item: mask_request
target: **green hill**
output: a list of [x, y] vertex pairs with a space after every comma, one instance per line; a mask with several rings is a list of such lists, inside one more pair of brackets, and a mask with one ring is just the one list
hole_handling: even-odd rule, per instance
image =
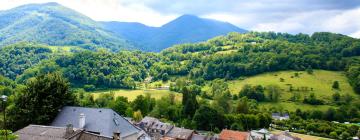
[[[311, 92], [315, 93], [319, 98], [330, 100], [333, 93], [337, 92], [342, 95], [347, 94], [354, 96], [356, 95], [343, 72], [330, 71], [322, 70], [314, 70], [314, 74], [309, 74], [304, 71], [285, 71], [273, 72], [261, 74], [247, 78], [243, 80], [233, 80], [228, 82], [230, 90], [234, 93], [238, 93], [245, 84], [258, 85], [266, 86], [271, 85], [276, 85], [280, 86], [283, 92], [282, 99], [288, 101], [291, 95], [290, 86], [292, 86], [295, 93], [299, 89], [301, 93], [305, 95]], [[333, 89], [332, 85], [334, 81], [339, 81], [340, 85], [340, 89], [338, 90]], [[307, 91], [301, 91], [301, 88], [307, 88]], [[298, 73], [299, 76], [295, 76], [295, 73]], [[285, 80], [281, 83], [281, 78]]]
[[100, 25], [95, 21], [73, 10], [56, 3], [46, 3], [44, 4], [32, 4], [20, 6], [6, 11], [0, 11], [0, 47], [22, 41], [28, 41], [46, 44], [54, 46], [80, 46], [89, 49], [94, 49], [98, 47], [108, 48], [113, 51], [117, 51], [123, 49], [131, 49], [133, 46], [123, 39], [116, 37], [111, 33], [102, 29]]
[[[262, 106], [266, 108], [281, 108], [285, 110], [294, 111], [299, 108], [304, 110], [308, 110], [317, 109], [324, 110], [332, 106], [338, 106], [331, 103], [333, 94], [337, 92], [340, 96], [344, 96], [351, 95], [355, 100], [359, 100], [359, 95], [355, 93], [353, 89], [350, 85], [346, 77], [343, 72], [320, 70], [314, 70], [314, 74], [309, 74], [305, 71], [287, 71], [271, 72], [257, 75], [249, 77], [239, 80], [234, 80], [228, 81], [229, 89], [234, 94], [239, 92], [245, 84], [257, 85], [261, 85], [265, 87], [265, 88], [270, 85], [276, 85], [280, 87], [282, 92], [281, 94], [280, 101], [275, 103], [273, 102], [269, 102], [261, 103]], [[324, 100], [326, 105], [311, 105], [305, 104], [301, 102], [304, 98], [310, 96], [311, 93], [314, 93], [317, 98]], [[340, 86], [340, 90], [333, 89], [332, 86], [334, 81], [338, 81]], [[297, 94], [301, 97], [295, 102], [291, 100], [291, 99], [294, 94]], [[290, 87], [293, 87], [292, 91], [291, 92]]]

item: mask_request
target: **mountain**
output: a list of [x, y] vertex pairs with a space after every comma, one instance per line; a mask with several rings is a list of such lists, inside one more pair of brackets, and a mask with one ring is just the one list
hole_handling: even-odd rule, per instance
[[143, 24], [138, 23], [122, 22], [102, 22], [104, 28], [134, 43], [139, 48], [146, 51], [153, 51], [157, 52], [176, 44], [189, 43], [204, 41], [213, 37], [226, 34], [230, 32], [238, 32], [243, 33], [248, 31], [237, 27], [229, 23], [210, 19], [200, 18], [196, 16], [192, 15], [183, 15], [172, 21], [160, 27], [150, 27]]
[[46, 3], [44, 4], [30, 4], [21, 6], [5, 11], [0, 11], [0, 47], [18, 42], [25, 41], [36, 42], [51, 45], [63, 46], [67, 45], [72, 46], [79, 46], [90, 49], [94, 49], [94, 47], [103, 47], [115, 51], [132, 48], [131, 44], [125, 40], [120, 38], [101, 28], [101, 25], [97, 22], [71, 9], [65, 7], [57, 3]]

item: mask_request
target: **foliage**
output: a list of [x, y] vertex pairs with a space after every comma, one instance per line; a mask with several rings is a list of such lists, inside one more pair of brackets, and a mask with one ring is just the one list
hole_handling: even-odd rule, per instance
[[145, 96], [141, 95], [137, 96], [135, 100], [132, 102], [132, 106], [133, 110], [137, 110], [143, 112], [141, 113], [145, 115], [147, 114], [152, 111], [152, 110], [154, 107], [156, 103], [154, 102], [156, 102], [154, 98], [152, 98], [150, 94], [146, 94]]
[[196, 123], [197, 129], [202, 130], [208, 130], [212, 131], [216, 128], [220, 129], [223, 128], [224, 123], [223, 120], [224, 119], [223, 115], [218, 112], [214, 109], [208, 106], [204, 105], [202, 106], [200, 106], [200, 107], [196, 112], [193, 118], [193, 121]]
[[339, 89], [340, 87], [339, 86], [339, 82], [338, 81], [334, 81], [332, 87], [334, 89]]
[[141, 111], [139, 110], [137, 111], [135, 111], [133, 115], [134, 120], [137, 122], [141, 121], [143, 117]]
[[18, 139], [18, 136], [13, 133], [11, 132], [13, 131], [7, 130], [0, 130], [0, 139], [6, 140], [5, 139], [5, 134], [7, 134], [7, 140], [14, 140]]
[[182, 91], [183, 95], [182, 101], [183, 109], [183, 114], [185, 117], [186, 118], [192, 118], [199, 105], [196, 99], [196, 94], [197, 96], [196, 90], [194, 90], [193, 86], [189, 86], [187, 87], [183, 87]]
[[268, 92], [268, 98], [270, 101], [277, 102], [279, 99], [282, 93], [281, 88], [277, 85], [268, 85], [266, 88], [266, 89]]
[[264, 89], [261, 85], [254, 86], [248, 85], [244, 85], [244, 86], [240, 92], [239, 93], [239, 97], [246, 97], [250, 99], [253, 99], [259, 101], [263, 101], [265, 100]]
[[8, 108], [8, 112], [10, 128], [15, 130], [23, 127], [29, 124], [46, 124], [53, 120], [57, 114], [59, 109], [60, 109], [65, 105], [71, 105], [75, 103], [75, 98], [70, 91], [69, 87], [69, 83], [58, 73], [49, 73], [51, 74], [41, 75], [28, 81], [25, 88], [19, 93], [16, 93], [11, 102]]
[[52, 52], [53, 51], [48, 48], [44, 47], [44, 45], [40, 45], [31, 43], [22, 42], [20, 43], [14, 44], [0, 49], [0, 74], [13, 80], [19, 75], [23, 74], [23, 72], [27, 69], [35, 66], [42, 60], [48, 59], [52, 57], [53, 56]]

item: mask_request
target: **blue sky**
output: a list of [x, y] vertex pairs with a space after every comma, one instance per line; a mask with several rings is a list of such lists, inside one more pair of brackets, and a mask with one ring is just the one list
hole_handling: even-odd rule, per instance
[[259, 31], [270, 31], [296, 33], [302, 32], [310, 34], [319, 31], [327, 31], [345, 34], [355, 37], [360, 37], [360, 0], [0, 0], [0, 10], [6, 10], [23, 4], [34, 3], [57, 2], [88, 16], [95, 20], [102, 21], [122, 21], [139, 22], [153, 26], [160, 26], [171, 20], [183, 14], [192, 14], [202, 17], [215, 19], [229, 22], [245, 29]]

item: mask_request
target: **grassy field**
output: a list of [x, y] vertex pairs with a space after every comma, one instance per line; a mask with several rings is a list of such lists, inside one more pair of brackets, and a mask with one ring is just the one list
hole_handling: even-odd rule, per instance
[[182, 97], [180, 93], [178, 93], [166, 90], [127, 90], [119, 89], [117, 90], [112, 90], [100, 91], [92, 92], [92, 93], [96, 99], [100, 94], [113, 92], [115, 95], [115, 97], [119, 96], [123, 96], [128, 98], [129, 101], [133, 101], [138, 95], [146, 95], [144, 94], [148, 93], [153, 97], [156, 99], [160, 99], [162, 97], [172, 93], [176, 95], [176, 99], [181, 100], [181, 96]]
[[[327, 101], [331, 100], [332, 94], [338, 91], [342, 95], [349, 94], [354, 97], [358, 98], [359, 97], [353, 90], [344, 74], [340, 72], [321, 70], [314, 70], [314, 74], [309, 74], [304, 71], [284, 71], [267, 73], [254, 76], [250, 77], [240, 80], [233, 80], [228, 82], [232, 94], [238, 94], [241, 89], [245, 84], [256, 85], [261, 85], [266, 87], [268, 85], [278, 85], [282, 90], [281, 99], [280, 97], [281, 102], [277, 103], [260, 103], [261, 106], [269, 108], [273, 107], [278, 108], [282, 108], [285, 110], [295, 110], [298, 108], [305, 110], [313, 109], [314, 108], [322, 110], [326, 109], [331, 106], [325, 105], [313, 106], [300, 103], [296, 103], [288, 101], [293, 95], [293, 92], [289, 92], [289, 88], [291, 84], [294, 89], [306, 87], [310, 90], [306, 91], [297, 91], [302, 97], [307, 96], [311, 93], [315, 94], [317, 98]], [[332, 85], [334, 81], [339, 81], [340, 86], [340, 90], [336, 90], [332, 89]], [[296, 78], [295, 73], [299, 73]], [[283, 80], [281, 83], [281, 77]]]
[[[339, 93], [342, 94], [348, 93], [355, 96], [355, 93], [348, 82], [346, 77], [342, 72], [338, 72], [322, 70], [314, 70], [314, 74], [308, 74], [304, 71], [288, 71], [274, 72], [257, 75], [243, 80], [234, 80], [229, 82], [229, 87], [232, 93], [238, 93], [245, 84], [257, 85], [261, 85], [265, 86], [273, 84], [278, 85], [282, 88], [285, 93], [289, 93], [289, 85], [291, 84], [294, 88], [301, 87], [306, 87], [313, 88], [312, 92], [316, 93], [317, 96], [326, 98], [332, 95], [332, 93], [336, 92], [332, 87], [333, 81], [339, 81], [340, 87]], [[300, 75], [298, 77], [294, 77], [295, 73], [297, 73]], [[279, 78], [283, 78], [284, 80], [282, 83]]]
[[[288, 132], [293, 136], [295, 136], [301, 138], [301, 140], [330, 140], [332, 139], [320, 137], [308, 135], [296, 133]], [[278, 134], [282, 132], [283, 131], [275, 130], [270, 132], [273, 134]]]

